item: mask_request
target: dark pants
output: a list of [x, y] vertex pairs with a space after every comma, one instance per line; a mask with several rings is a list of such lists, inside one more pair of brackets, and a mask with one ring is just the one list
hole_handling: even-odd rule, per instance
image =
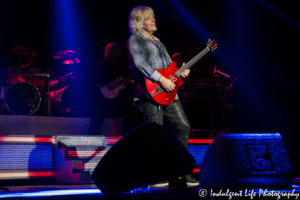
[[164, 121], [165, 119], [170, 126], [171, 126], [171, 130], [175, 131], [176, 132], [176, 136], [187, 149], [188, 144], [188, 140], [190, 129], [190, 125], [185, 114], [180, 102], [178, 100], [173, 102], [169, 105], [164, 106], [164, 105], [159, 106], [159, 105], [151, 101], [145, 100], [147, 101], [141, 101], [140, 103], [140, 107], [143, 113], [145, 121], [154, 121], [161, 125], [164, 125]]

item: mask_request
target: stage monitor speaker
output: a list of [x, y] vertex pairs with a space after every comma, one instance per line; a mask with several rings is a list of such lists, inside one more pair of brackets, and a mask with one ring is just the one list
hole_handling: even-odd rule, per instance
[[148, 122], [134, 129], [121, 138], [104, 156], [98, 164], [91, 177], [97, 187], [101, 190], [103, 194], [117, 194], [132, 189], [167, 180], [170, 178], [181, 177], [192, 173], [195, 163], [195, 159], [169, 129], [154, 122]]
[[200, 166], [199, 177], [202, 188], [213, 189], [227, 189], [231, 188], [238, 189], [261, 188], [290, 188], [293, 182], [293, 173], [283, 141], [279, 133], [272, 134], [221, 134], [216, 137], [207, 150], [207, 151]]

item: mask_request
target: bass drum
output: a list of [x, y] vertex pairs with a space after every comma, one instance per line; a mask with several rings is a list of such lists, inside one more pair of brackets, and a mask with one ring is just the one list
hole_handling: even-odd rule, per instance
[[5, 98], [5, 104], [9, 111], [16, 115], [30, 115], [37, 111], [41, 103], [41, 96], [37, 88], [33, 85], [29, 83], [25, 82], [20, 82], [10, 86], [6, 93]]

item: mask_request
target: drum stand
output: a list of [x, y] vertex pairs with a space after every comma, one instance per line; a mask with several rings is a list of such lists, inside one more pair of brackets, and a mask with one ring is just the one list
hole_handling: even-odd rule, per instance
[[1, 106], [0, 104], [1, 108], [0, 111], [0, 115], [2, 115], [5, 104], [4, 100]]
[[47, 78], [47, 93], [48, 99], [47, 97], [47, 102], [48, 116], [51, 116], [50, 99], [50, 74], [46, 74], [48, 75]]
[[33, 75], [38, 76], [47, 77], [47, 115], [50, 116], [51, 116], [51, 112], [50, 101], [50, 81], [51, 75], [48, 73], [36, 73]]

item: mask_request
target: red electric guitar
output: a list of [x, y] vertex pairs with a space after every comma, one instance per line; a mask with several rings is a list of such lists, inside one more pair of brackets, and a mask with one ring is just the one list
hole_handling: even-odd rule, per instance
[[182, 67], [178, 69], [175, 62], [171, 63], [167, 69], [156, 69], [160, 74], [166, 78], [170, 79], [175, 85], [175, 89], [169, 93], [164, 90], [158, 83], [155, 83], [150, 80], [146, 78], [145, 83], [147, 91], [153, 99], [155, 101], [159, 104], [162, 105], [168, 105], [172, 103], [175, 99], [177, 91], [180, 85], [184, 84], [183, 83], [181, 79], [181, 74], [185, 69], [189, 69], [191, 67], [200, 59], [207, 53], [210, 51], [212, 51], [217, 48], [218, 43], [217, 45], [216, 41], [212, 40], [209, 39], [207, 43], [207, 47], [198, 54], [186, 64]]

